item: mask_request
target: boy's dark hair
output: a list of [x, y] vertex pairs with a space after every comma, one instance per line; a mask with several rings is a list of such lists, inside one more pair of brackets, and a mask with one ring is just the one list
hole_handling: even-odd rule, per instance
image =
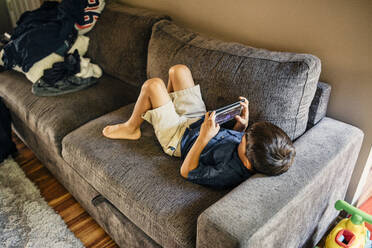
[[296, 152], [291, 140], [284, 131], [275, 125], [268, 122], [256, 122], [245, 132], [247, 142], [246, 151], [246, 155], [254, 171], [268, 175], [278, 175], [287, 171], [293, 162]]

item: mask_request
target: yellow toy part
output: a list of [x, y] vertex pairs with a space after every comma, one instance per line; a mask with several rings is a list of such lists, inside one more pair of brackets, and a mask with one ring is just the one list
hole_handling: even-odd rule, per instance
[[326, 248], [365, 248], [366, 239], [367, 233], [367, 229], [363, 223], [360, 225], [356, 225], [352, 223], [351, 219], [345, 218], [337, 225], [327, 237], [326, 242]]
[[350, 214], [352, 214], [352, 218], [346, 218], [339, 222], [336, 226], [327, 237], [326, 241], [325, 248], [372, 248], [372, 244], [370, 239], [370, 235], [369, 231], [366, 227], [364, 221], [371, 223], [372, 221], [372, 216], [371, 216], [352, 206], [344, 201], [336, 201], [335, 208], [338, 210], [344, 210]]

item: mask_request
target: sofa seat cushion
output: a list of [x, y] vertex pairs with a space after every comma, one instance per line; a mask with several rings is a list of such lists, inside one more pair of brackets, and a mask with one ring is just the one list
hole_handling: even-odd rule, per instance
[[65, 160], [85, 179], [98, 191], [112, 203], [127, 217], [153, 239], [163, 247], [195, 247], [195, 242], [198, 216], [208, 207], [228, 192], [209, 189], [189, 182], [180, 176], [181, 159], [170, 157], [163, 152], [154, 134], [153, 129], [147, 122], [142, 125], [142, 136], [138, 141], [120, 140], [111, 140], [102, 136], [102, 130], [106, 125], [118, 123], [128, 119], [133, 109], [133, 105], [129, 105], [105, 115], [84, 125], [66, 136], [62, 142], [63, 146], [62, 155]]
[[90, 120], [119, 108], [122, 106], [135, 101], [138, 92], [137, 88], [125, 84], [118, 80], [106, 75], [100, 78], [97, 84], [91, 87], [81, 91], [64, 95], [52, 97], [39, 97], [32, 94], [31, 91], [32, 84], [22, 74], [12, 71], [0, 72], [0, 95], [5, 101], [9, 109], [33, 131], [34, 131], [39, 138], [43, 140], [45, 144], [49, 144], [51, 149], [58, 154], [61, 152], [61, 142], [63, 137], [70, 132]]
[[309, 108], [316, 90], [321, 68], [320, 60], [313, 55], [282, 52], [276, 52], [246, 46], [241, 44], [210, 39], [191, 31], [185, 29], [167, 20], [163, 20], [154, 25], [152, 36], [150, 40], [147, 71], [148, 77], [159, 77], [166, 81], [168, 80], [168, 71], [171, 66], [177, 64], [185, 64], [189, 66], [193, 74], [194, 79], [201, 87], [202, 96], [209, 111], [237, 101], [238, 96], [244, 95], [249, 99], [250, 124], [259, 121], [269, 121], [279, 126], [294, 140], [306, 130]]

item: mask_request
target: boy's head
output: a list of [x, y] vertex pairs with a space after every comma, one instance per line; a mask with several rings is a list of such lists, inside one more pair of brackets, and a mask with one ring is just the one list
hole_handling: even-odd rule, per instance
[[287, 171], [292, 164], [296, 153], [293, 145], [287, 134], [280, 128], [268, 122], [257, 122], [247, 129], [246, 134], [246, 155], [254, 171], [268, 175], [278, 175]]

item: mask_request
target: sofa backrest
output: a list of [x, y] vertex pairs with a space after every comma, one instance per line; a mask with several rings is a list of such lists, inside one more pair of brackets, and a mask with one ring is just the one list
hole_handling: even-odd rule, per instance
[[87, 34], [90, 38], [90, 42], [87, 56], [93, 59], [92, 61], [102, 67], [105, 73], [129, 83], [137, 86], [141, 85], [146, 79], [146, 71], [148, 43], [151, 35], [152, 26], [161, 19], [170, 19], [167, 16], [154, 13], [148, 10], [128, 7], [124, 5], [113, 3], [109, 3], [105, 8], [95, 27]]
[[209, 111], [238, 100], [238, 96], [245, 96], [249, 99], [250, 123], [260, 121], [269, 121], [279, 126], [293, 139], [301, 135], [306, 129], [308, 118], [309, 108], [316, 90], [321, 68], [320, 60], [312, 55], [270, 51], [246, 46], [241, 44], [221, 41], [204, 37], [198, 34], [180, 27], [169, 21], [163, 20], [154, 25], [149, 47], [147, 77], [160, 77], [166, 82], [168, 78], [168, 71], [171, 66], [177, 64], [186, 64], [192, 71], [195, 82], [200, 84], [203, 98]]

